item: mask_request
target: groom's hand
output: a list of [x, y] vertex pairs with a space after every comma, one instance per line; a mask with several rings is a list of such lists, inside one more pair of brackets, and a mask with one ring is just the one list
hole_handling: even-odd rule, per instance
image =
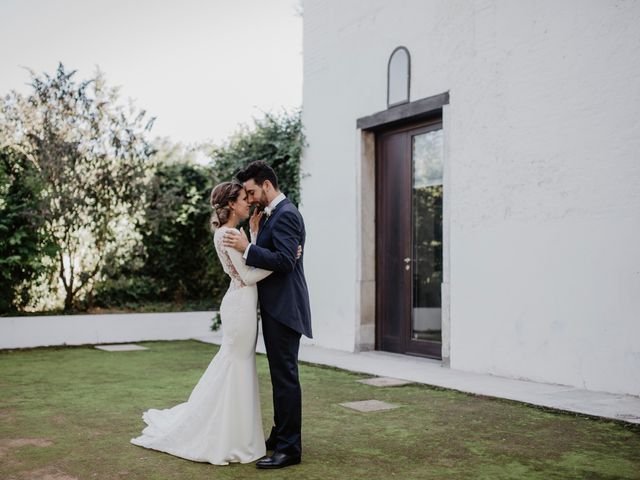
[[227, 247], [233, 248], [234, 249], [243, 254], [249, 244], [249, 241], [243, 229], [240, 232], [228, 230], [225, 234], [223, 238], [223, 244]]

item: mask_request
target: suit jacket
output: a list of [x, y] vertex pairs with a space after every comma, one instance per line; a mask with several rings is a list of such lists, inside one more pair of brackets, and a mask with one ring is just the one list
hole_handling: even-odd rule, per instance
[[[311, 318], [308, 291], [303, 267], [304, 249], [306, 234], [303, 218], [296, 207], [288, 199], [284, 199], [275, 208], [269, 217], [263, 216], [255, 245], [250, 246], [246, 260], [246, 265], [273, 271], [268, 277], [257, 283], [261, 311], [283, 324], [312, 339]], [[302, 256], [296, 260], [298, 245], [303, 247]]]

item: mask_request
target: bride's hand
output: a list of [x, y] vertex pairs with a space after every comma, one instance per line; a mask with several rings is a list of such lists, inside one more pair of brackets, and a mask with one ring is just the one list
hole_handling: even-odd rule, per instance
[[260, 209], [256, 208], [253, 213], [249, 220], [251, 232], [257, 235], [257, 234], [259, 230], [259, 223], [261, 219], [264, 212], [263, 210], [258, 210]]

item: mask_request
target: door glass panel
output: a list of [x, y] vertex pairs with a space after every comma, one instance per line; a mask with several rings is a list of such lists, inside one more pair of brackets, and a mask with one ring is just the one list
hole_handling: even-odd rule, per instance
[[414, 340], [441, 343], [441, 288], [443, 267], [442, 234], [443, 209], [442, 205], [443, 187], [442, 183], [443, 161], [443, 146], [442, 129], [432, 131], [412, 136], [412, 157], [413, 171], [412, 194], [412, 216], [413, 224], [412, 257], [410, 261], [412, 269], [412, 306], [411, 339]]

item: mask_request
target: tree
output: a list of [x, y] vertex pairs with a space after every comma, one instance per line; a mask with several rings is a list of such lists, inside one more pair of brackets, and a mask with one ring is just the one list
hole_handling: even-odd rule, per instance
[[165, 140], [157, 144], [157, 151], [153, 158], [154, 172], [145, 195], [147, 202], [144, 212], [144, 221], [139, 223], [139, 231], [142, 237], [140, 253], [136, 258], [123, 262], [108, 261], [102, 281], [96, 288], [95, 304], [106, 307], [118, 305], [123, 306], [152, 301], [199, 301], [211, 299], [214, 304], [219, 303], [229, 282], [222, 269], [213, 245], [209, 222], [210, 214], [209, 195], [213, 186], [221, 181], [230, 179], [242, 168], [253, 160], [264, 159], [274, 166], [279, 178], [281, 188], [295, 204], [299, 202], [300, 176], [300, 159], [304, 141], [300, 112], [279, 115], [269, 114], [255, 122], [253, 126], [242, 128], [223, 145], [206, 147], [213, 160], [212, 166], [206, 167], [196, 164], [194, 152]]
[[147, 186], [144, 220], [138, 224], [140, 239], [137, 255], [125, 261], [109, 258], [103, 270], [102, 281], [96, 284], [94, 302], [99, 307], [128, 307], [153, 302], [194, 302], [213, 305], [220, 301], [228, 284], [214, 248], [209, 223], [211, 212], [209, 198], [212, 187], [217, 183], [208, 167], [196, 163], [194, 150], [165, 139], [157, 139], [154, 143], [156, 150], [152, 160], [153, 174]]
[[136, 225], [143, 202], [148, 169], [147, 159], [153, 151], [145, 136], [153, 122], [143, 110], [136, 109], [132, 103], [125, 107], [119, 103], [118, 89], [108, 87], [100, 70], [92, 78], [79, 82], [75, 80], [76, 71], [68, 71], [60, 63], [54, 75], [30, 73], [32, 91], [27, 97], [14, 91], [4, 98], [0, 110], [0, 147], [9, 146], [32, 162], [44, 188], [41, 210], [45, 230], [57, 246], [57, 272], [65, 293], [64, 310], [72, 309], [79, 292], [89, 290], [106, 256], [118, 246], [117, 238], [118, 226], [125, 224]]
[[55, 245], [43, 229], [44, 219], [40, 214], [40, 206], [43, 189], [37, 173], [32, 163], [9, 147], [0, 148], [0, 314], [19, 311], [29, 302], [30, 284], [49, 269], [42, 262], [44, 257], [56, 255]]
[[279, 180], [280, 188], [294, 204], [298, 205], [300, 201], [301, 156], [305, 143], [301, 119], [301, 112], [297, 110], [290, 113], [285, 112], [279, 115], [270, 113], [265, 114], [264, 118], [255, 120], [252, 128], [244, 127], [234, 134], [227, 143], [219, 147], [213, 146], [208, 150], [213, 161], [214, 177], [221, 179], [230, 179], [244, 167], [255, 160], [265, 160], [274, 168]]
[[161, 280], [166, 292], [166, 299], [180, 301], [187, 299], [194, 300], [210, 298], [221, 298], [227, 285], [213, 245], [210, 223], [211, 209], [208, 198], [215, 182], [208, 169], [195, 163], [159, 163], [150, 186], [149, 203], [145, 212], [146, 226], [143, 232], [143, 241], [147, 256], [143, 271], [146, 275]]

